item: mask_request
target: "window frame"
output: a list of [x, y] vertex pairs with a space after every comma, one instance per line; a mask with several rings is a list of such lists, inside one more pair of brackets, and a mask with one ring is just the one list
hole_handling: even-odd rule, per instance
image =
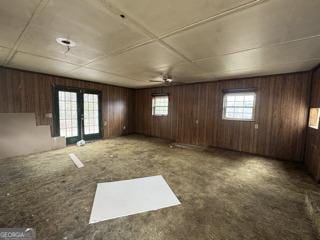
[[[254, 122], [255, 120], [256, 101], [257, 95], [255, 91], [249, 90], [244, 90], [242, 91], [233, 91], [225, 92], [223, 93], [222, 106], [222, 120], [231, 121], [237, 121], [250, 122]], [[230, 118], [226, 117], [226, 97], [229, 95], [237, 96], [246, 95], [244, 94], [249, 94], [254, 96], [252, 110], [252, 115], [251, 119], [235, 118]], [[245, 108], [243, 107], [238, 107], [241, 108]]]
[[[151, 103], [151, 107], [152, 107], [151, 111], [152, 117], [165, 117], [169, 116], [169, 107], [170, 101], [169, 94], [152, 94]], [[167, 97], [168, 101], [167, 108], [167, 114], [157, 114], [156, 115], [155, 110], [157, 106], [154, 106], [154, 99], [158, 97]], [[158, 107], [160, 107], [159, 105]]]

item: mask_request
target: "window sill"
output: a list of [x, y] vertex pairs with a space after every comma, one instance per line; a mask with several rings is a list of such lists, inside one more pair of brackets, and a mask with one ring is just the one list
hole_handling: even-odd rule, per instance
[[255, 122], [254, 118], [253, 120], [238, 119], [229, 119], [223, 118], [221, 119], [227, 121], [231, 121], [246, 122]]

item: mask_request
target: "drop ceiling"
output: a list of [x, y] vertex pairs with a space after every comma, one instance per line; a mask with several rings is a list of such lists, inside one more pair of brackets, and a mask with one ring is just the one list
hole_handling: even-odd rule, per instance
[[[309, 70], [320, 63], [320, 0], [163, 0], [159, 1], [145, 0], [30, 0], [26, 1], [16, 0], [1, 0], [0, 5], [0, 64], [4, 66], [85, 80], [135, 88], [157, 85], [153, 80], [160, 79], [161, 74], [168, 73], [177, 81], [186, 83], [293, 72]], [[70, 39], [77, 43], [68, 52], [66, 47], [59, 45], [55, 39], [60, 37]]]

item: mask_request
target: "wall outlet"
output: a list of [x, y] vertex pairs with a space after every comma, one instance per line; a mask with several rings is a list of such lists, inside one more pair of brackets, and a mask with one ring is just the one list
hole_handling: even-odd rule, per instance
[[50, 118], [50, 120], [53, 116], [52, 113], [46, 113], [45, 116], [46, 118]]
[[104, 121], [103, 125], [106, 126], [107, 126], [107, 121]]

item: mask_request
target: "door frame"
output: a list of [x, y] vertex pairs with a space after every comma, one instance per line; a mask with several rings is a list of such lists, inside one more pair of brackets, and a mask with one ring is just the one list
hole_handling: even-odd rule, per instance
[[57, 86], [53, 86], [53, 136], [60, 136], [60, 132], [59, 111], [59, 91], [63, 91], [76, 92], [77, 94], [77, 102], [78, 124], [78, 137], [72, 137], [66, 138], [66, 144], [73, 144], [80, 140], [81, 140], [81, 128], [84, 132], [84, 121], [81, 120], [84, 118], [83, 113], [83, 94], [86, 93], [97, 94], [98, 96], [99, 121], [99, 134], [94, 134], [86, 135], [83, 133], [84, 140], [102, 139], [103, 135], [102, 110], [102, 92], [98, 90], [80, 88], [56, 85]]

